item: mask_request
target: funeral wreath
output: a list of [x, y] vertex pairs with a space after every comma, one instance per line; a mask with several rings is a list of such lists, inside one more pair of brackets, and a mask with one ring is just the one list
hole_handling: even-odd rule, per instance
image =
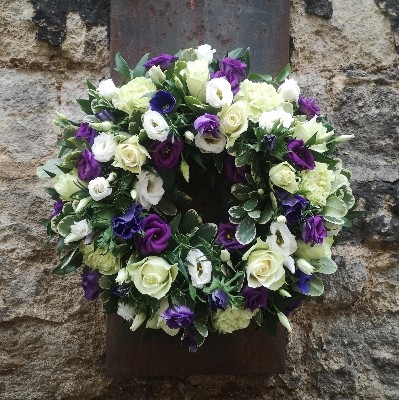
[[[56, 238], [59, 263], [52, 272], [60, 276], [80, 269], [85, 297], [89, 300], [100, 298], [107, 313], [116, 312], [127, 321], [134, 332], [142, 324], [148, 329], [163, 329], [168, 335], [178, 335], [190, 351], [196, 351], [210, 332], [228, 333], [249, 327], [251, 321], [274, 332], [279, 322], [291, 331], [288, 316], [304, 299], [323, 294], [322, 274], [333, 274], [338, 267], [331, 257], [331, 247], [341, 228], [349, 226], [357, 213], [350, 185], [350, 173], [332, 153], [337, 144], [352, 139], [350, 135], [337, 136], [322, 114], [315, 100], [302, 96], [297, 82], [291, 78], [289, 65], [276, 77], [250, 72], [249, 50], [235, 49], [218, 61], [210, 45], [202, 45], [195, 49], [185, 49], [174, 55], [162, 54], [150, 60], [146, 54], [132, 70], [118, 53], [115, 64], [123, 82], [119, 87], [110, 79], [101, 81], [97, 87], [88, 81], [88, 99], [78, 99], [77, 103], [86, 115], [75, 119], [58, 114], [55, 122], [63, 132], [57, 143], [60, 148], [58, 158], [48, 161], [39, 171], [40, 176], [52, 179], [53, 185], [45, 189], [55, 202], [53, 211], [45, 223], [49, 240]], [[224, 202], [216, 201], [214, 206], [224, 208], [224, 221], [204, 221], [187, 189], [193, 174], [205, 176], [213, 190], [202, 192], [205, 198], [223, 191]]]

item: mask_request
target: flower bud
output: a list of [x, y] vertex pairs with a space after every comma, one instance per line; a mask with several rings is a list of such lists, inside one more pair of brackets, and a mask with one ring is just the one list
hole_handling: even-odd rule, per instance
[[97, 123], [89, 123], [90, 127], [96, 130], [101, 132], [108, 131], [112, 128], [113, 125], [112, 122], [108, 121], [103, 121], [105, 122]]
[[132, 189], [130, 193], [131, 196], [134, 201], [137, 197], [137, 191], [134, 189]]
[[285, 216], [280, 215], [277, 219], [277, 222], [280, 223], [286, 223], [286, 221], [287, 221]]
[[162, 85], [166, 78], [165, 74], [159, 66], [153, 66], [149, 69], [148, 74], [152, 81], [155, 85]]
[[117, 174], [115, 172], [111, 172], [107, 179], [109, 183], [113, 182], [117, 177]]
[[262, 189], [258, 189], [258, 191], [257, 191], [259, 195], [263, 195], [264, 194], [264, 190]]
[[185, 160], [182, 160], [181, 164], [180, 165], [180, 169], [184, 178], [188, 183], [189, 181], [189, 166]]
[[335, 142], [338, 143], [343, 143], [351, 140], [356, 136], [352, 134], [353, 135], [341, 135], [334, 139]]
[[303, 272], [308, 275], [310, 275], [313, 273], [314, 269], [314, 267], [307, 261], [301, 258], [296, 261], [296, 265], [298, 269], [299, 269]]
[[187, 140], [189, 141], [193, 141], [195, 136], [194, 135], [191, 131], [186, 131], [184, 135]]
[[282, 312], [278, 311], [277, 314], [279, 320], [282, 325], [290, 332], [292, 331], [292, 328], [288, 320], [288, 319]]
[[75, 213], [79, 213], [81, 211], [87, 206], [91, 199], [91, 197], [88, 197], [81, 200], [80, 200], [76, 207], [75, 212]]
[[288, 297], [286, 298], [292, 297], [290, 293], [283, 289], [279, 289], [278, 293], [283, 297]]
[[223, 262], [228, 262], [230, 259], [230, 254], [228, 250], [223, 249], [222, 251], [221, 249], [220, 260]]

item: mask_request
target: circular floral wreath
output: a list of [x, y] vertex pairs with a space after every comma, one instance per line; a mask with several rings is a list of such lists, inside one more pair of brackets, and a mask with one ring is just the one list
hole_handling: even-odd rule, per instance
[[[227, 333], [248, 327], [252, 320], [275, 331], [278, 321], [291, 331], [287, 317], [305, 298], [322, 294], [323, 286], [320, 275], [333, 273], [338, 268], [330, 256], [334, 236], [356, 216], [355, 201], [349, 185], [350, 173], [343, 167], [340, 159], [331, 157], [335, 144], [353, 138], [349, 135], [337, 136], [321, 114], [315, 100], [300, 96], [300, 89], [296, 81], [288, 78], [290, 71], [289, 65], [274, 79], [268, 75], [249, 73], [249, 50], [237, 49], [216, 62], [212, 46], [202, 45], [197, 48], [179, 51], [175, 56], [163, 54], [151, 59], [146, 54], [132, 71], [120, 54], [116, 55], [116, 68], [124, 82], [118, 88], [111, 79], [101, 81], [97, 87], [88, 81], [88, 99], [77, 99], [79, 106], [87, 114], [80, 123], [59, 114], [55, 122], [63, 131], [58, 158], [47, 162], [39, 172], [40, 176], [52, 177], [54, 186], [45, 189], [55, 201], [53, 212], [45, 222], [49, 238], [58, 235], [57, 251], [62, 260], [52, 272], [63, 275], [83, 266], [82, 284], [87, 300], [101, 298], [107, 313], [116, 312], [130, 323], [133, 331], [143, 324], [150, 329], [162, 329], [170, 335], [180, 335], [190, 351], [194, 351], [204, 342], [209, 330]], [[190, 177], [208, 178], [208, 188], [201, 183], [191, 184], [198, 196], [209, 201], [204, 211], [190, 209]], [[219, 220], [203, 222], [201, 216], [205, 217], [214, 209], [222, 210]]]

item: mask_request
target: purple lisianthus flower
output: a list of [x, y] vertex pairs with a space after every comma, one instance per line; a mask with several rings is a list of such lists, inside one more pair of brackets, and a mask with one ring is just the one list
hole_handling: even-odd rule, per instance
[[166, 223], [156, 214], [151, 214], [143, 219], [141, 224], [141, 228], [144, 233], [143, 237], [139, 236], [136, 240], [136, 246], [139, 251], [142, 255], [147, 255], [153, 253], [160, 253], [167, 248], [169, 240], [171, 237], [171, 230], [170, 226]]
[[184, 141], [175, 139], [170, 136], [169, 135], [168, 139], [162, 142], [156, 141], [152, 146], [153, 152], [152, 159], [156, 167], [160, 168], [165, 170], [174, 168], [178, 163], [182, 152], [184, 147]]
[[108, 121], [115, 122], [116, 120], [115, 116], [110, 111], [105, 109], [103, 111], [95, 113], [95, 117], [101, 121], [103, 122]]
[[97, 131], [92, 128], [86, 123], [82, 123], [79, 127], [75, 135], [76, 138], [83, 139], [87, 140], [91, 147], [93, 145], [94, 139], [97, 135]]
[[82, 153], [81, 157], [78, 163], [78, 175], [79, 179], [83, 180], [88, 182], [100, 176], [102, 171], [101, 164], [94, 158], [94, 154], [89, 151], [88, 149], [84, 149]]
[[132, 204], [123, 215], [119, 216], [113, 218], [112, 223], [112, 228], [115, 235], [123, 238], [126, 240], [132, 238], [134, 234], [141, 231], [141, 224], [142, 218], [140, 215], [142, 210], [142, 206], [137, 204]]
[[327, 231], [324, 225], [324, 218], [320, 215], [316, 215], [315, 217], [309, 216], [303, 225], [302, 230], [302, 238], [306, 243], [310, 243], [313, 247], [316, 243], [320, 245], [327, 236]]
[[172, 112], [175, 106], [176, 102], [176, 100], [171, 93], [166, 91], [160, 90], [155, 93], [155, 94], [149, 102], [152, 110], [162, 114], [168, 114]]
[[245, 308], [249, 308], [252, 312], [253, 311], [258, 308], [265, 307], [267, 306], [269, 291], [268, 289], [262, 286], [257, 288], [253, 288], [246, 285], [243, 289], [241, 293], [244, 298], [244, 304]]
[[239, 85], [240, 81], [237, 76], [232, 73], [233, 72], [229, 70], [227, 71], [220, 70], [215, 73], [211, 74], [211, 79], [223, 77], [224, 78], [230, 83], [232, 92], [234, 95], [237, 94], [240, 89]]
[[219, 118], [215, 115], [214, 115], [206, 113], [205, 114], [197, 118], [194, 122], [194, 128], [202, 135], [207, 136], [211, 136], [215, 139], [218, 139], [220, 135], [219, 128]]
[[277, 140], [275, 135], [267, 135], [262, 139], [261, 143], [264, 149], [269, 151], [273, 151], [276, 145]]
[[293, 224], [301, 220], [302, 216], [302, 211], [308, 206], [308, 201], [303, 197], [299, 195], [291, 195], [287, 192], [280, 189], [276, 189], [275, 193], [280, 202], [281, 205], [288, 224]]
[[245, 69], [247, 65], [241, 61], [237, 59], [226, 57], [219, 62], [219, 67], [221, 71], [227, 72], [231, 72], [240, 82], [244, 80], [246, 77], [246, 71]]
[[62, 200], [59, 199], [54, 203], [53, 207], [53, 211], [50, 216], [49, 218], [51, 219], [60, 214], [62, 211], [64, 203]]
[[228, 296], [226, 292], [222, 290], [214, 290], [209, 296], [210, 309], [214, 311], [218, 309], [226, 310], [228, 303]]
[[308, 120], [312, 119], [315, 115], [319, 116], [320, 112], [320, 109], [315, 100], [311, 98], [308, 98], [299, 96], [298, 100], [299, 112], [302, 114], [306, 115]]
[[167, 326], [172, 329], [178, 329], [185, 328], [193, 323], [195, 319], [195, 314], [191, 309], [186, 306], [182, 305], [177, 305], [172, 307], [168, 307], [160, 316], [165, 319]]
[[93, 301], [99, 296], [102, 291], [102, 290], [99, 285], [99, 279], [101, 278], [101, 274], [97, 271], [93, 270], [88, 270], [88, 271], [82, 273], [82, 286], [84, 290], [85, 296], [87, 300]]
[[312, 275], [308, 275], [298, 270], [295, 275], [298, 277], [298, 286], [301, 292], [301, 293], [305, 294], [309, 293], [310, 287], [310, 280], [312, 279]]
[[315, 162], [314, 157], [310, 150], [306, 147], [303, 140], [294, 139], [290, 139], [288, 143], [287, 147], [289, 151], [287, 154], [287, 160], [296, 166], [298, 170], [313, 170], [315, 167]]
[[158, 56], [153, 58], [152, 58], [145, 63], [144, 66], [148, 69], [152, 67], [153, 66], [159, 66], [162, 70], [166, 70], [170, 67], [172, 63], [178, 59], [178, 57], [167, 54], [162, 54]]
[[225, 170], [226, 172], [226, 176], [230, 184], [242, 183], [245, 182], [245, 175], [248, 171], [248, 167], [246, 166], [240, 167], [236, 167], [234, 159], [231, 155], [227, 155], [224, 161]]
[[216, 243], [223, 247], [227, 250], [230, 251], [238, 249], [245, 247], [244, 245], [239, 243], [235, 237], [235, 235], [238, 225], [233, 224], [229, 223], [220, 223], [218, 227], [218, 234], [216, 239]]

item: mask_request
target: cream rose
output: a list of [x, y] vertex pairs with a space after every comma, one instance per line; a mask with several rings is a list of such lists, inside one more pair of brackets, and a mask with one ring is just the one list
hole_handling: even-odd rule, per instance
[[269, 172], [269, 176], [272, 183], [277, 186], [282, 188], [292, 194], [298, 191], [299, 183], [298, 184], [299, 178], [296, 177], [295, 173], [295, 169], [287, 162], [284, 162], [272, 167]]
[[62, 200], [70, 200], [73, 194], [80, 190], [80, 186], [82, 185], [86, 187], [88, 183], [81, 181], [78, 177], [77, 169], [73, 169], [70, 173], [62, 174], [57, 175], [52, 179], [54, 183], [54, 188], [60, 196]]
[[218, 108], [225, 106], [230, 106], [233, 100], [233, 95], [230, 84], [224, 77], [218, 77], [220, 78], [215, 78], [211, 80], [206, 83], [206, 102], [213, 107]]
[[188, 61], [186, 68], [182, 71], [182, 75], [184, 75], [190, 95], [197, 98], [202, 102], [205, 102], [206, 92], [206, 84], [209, 80], [209, 74], [208, 65], [207, 61], [204, 60]]
[[98, 177], [90, 181], [88, 185], [89, 193], [93, 200], [98, 201], [103, 199], [108, 196], [112, 193], [112, 189], [109, 184], [108, 180], [103, 177]]
[[213, 322], [214, 327], [221, 333], [231, 333], [235, 331], [240, 329], [244, 329], [248, 327], [253, 316], [253, 313], [248, 309], [233, 309], [230, 305], [224, 310], [218, 309], [214, 317]]
[[96, 160], [100, 162], [107, 162], [111, 160], [114, 156], [116, 146], [116, 142], [112, 134], [109, 134], [102, 132], [97, 136], [95, 138], [92, 147], [92, 151]]
[[143, 117], [143, 127], [146, 132], [148, 137], [153, 140], [161, 141], [162, 142], [166, 140], [169, 134], [169, 127], [166, 121], [162, 115], [156, 111], [148, 110]]
[[135, 286], [140, 293], [148, 295], [157, 299], [160, 299], [165, 296], [170, 289], [172, 283], [176, 278], [178, 271], [177, 264], [171, 265], [161, 257], [155, 256], [149, 256], [138, 262], [133, 262], [129, 261], [127, 265], [127, 270]]
[[118, 95], [119, 90], [115, 85], [112, 79], [108, 79], [106, 80], [102, 80], [99, 84], [97, 91], [99, 94], [109, 100]]
[[130, 114], [135, 110], [140, 110], [138, 111], [145, 112], [149, 107], [149, 103], [150, 97], [146, 96], [150, 93], [156, 91], [156, 87], [153, 83], [152, 80], [144, 77], [137, 77], [121, 87], [119, 90], [119, 93], [112, 98], [113, 105], [118, 109]]
[[113, 166], [121, 168], [132, 172], [137, 174], [141, 172], [141, 168], [146, 161], [150, 156], [147, 150], [143, 146], [139, 144], [139, 138], [137, 135], [133, 135], [133, 136], [116, 146], [115, 153], [115, 160]]
[[163, 188], [163, 182], [161, 178], [147, 171], [142, 171], [138, 176], [138, 180], [135, 184], [135, 189], [139, 203], [144, 207], [142, 208], [149, 209], [153, 205], [158, 204], [162, 197], [165, 191]]
[[237, 138], [244, 132], [248, 129], [248, 108], [246, 103], [242, 101], [238, 101], [229, 107], [224, 107], [218, 115], [219, 119], [219, 131], [227, 137], [227, 148], [232, 146]]
[[269, 250], [269, 247], [267, 243], [258, 238], [256, 244], [251, 247], [243, 256], [242, 258], [246, 263], [246, 269], [248, 284], [248, 286], [254, 288], [263, 286], [271, 290], [277, 290], [285, 283], [285, 273], [283, 265], [285, 258], [285, 256], [279, 253]]

